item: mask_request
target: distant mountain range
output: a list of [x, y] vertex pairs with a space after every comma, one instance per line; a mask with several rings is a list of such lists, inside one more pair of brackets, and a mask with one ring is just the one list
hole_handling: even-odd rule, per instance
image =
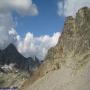
[[32, 57], [26, 58], [19, 53], [16, 48], [13, 44], [10, 44], [8, 47], [3, 50], [0, 50], [0, 65], [6, 65], [4, 64], [8, 65], [11, 64], [15, 64], [15, 67], [19, 69], [24, 70], [29, 72], [32, 71], [32, 70], [40, 65], [39, 59], [35, 57], [36, 58], [30, 58]]
[[32, 57], [26, 58], [19, 53], [16, 48], [13, 44], [10, 44], [8, 47], [3, 50], [0, 50], [0, 88], [13, 87], [17, 87], [19, 89], [24, 82], [25, 81], [29, 78], [31, 77], [32, 73], [33, 72], [37, 70], [40, 64], [40, 62], [38, 58], [37, 57], [31, 58]]

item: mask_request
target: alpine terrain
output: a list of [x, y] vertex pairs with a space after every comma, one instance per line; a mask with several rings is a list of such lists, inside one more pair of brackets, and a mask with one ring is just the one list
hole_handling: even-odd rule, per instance
[[10, 44], [8, 47], [3, 50], [0, 50], [0, 88], [5, 88], [10, 87], [8, 88], [12, 87], [11, 88], [15, 87], [19, 89], [25, 80], [26, 80], [31, 76], [32, 72], [36, 70], [40, 64], [38, 59], [35, 57], [34, 59], [30, 57], [28, 58], [26, 58], [19, 53], [16, 48], [13, 44]]
[[61, 36], [59, 38], [58, 42], [56, 46], [51, 48], [48, 52], [44, 61], [41, 65], [37, 71], [32, 74], [31, 78], [25, 81], [21, 88], [21, 90], [90, 90], [90, 8], [84, 7], [77, 12], [75, 17], [70, 16], [66, 18], [65, 24], [64, 25], [64, 29]]

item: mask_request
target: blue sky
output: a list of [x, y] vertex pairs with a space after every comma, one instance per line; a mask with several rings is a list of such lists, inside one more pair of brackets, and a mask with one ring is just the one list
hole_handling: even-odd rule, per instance
[[34, 16], [20, 16], [19, 14], [14, 12], [14, 15], [13, 16], [15, 20], [16, 23], [17, 21], [16, 29], [18, 33], [22, 36], [26, 35], [25, 34], [25, 33], [30, 32], [34, 34], [35, 36], [39, 36], [48, 34], [51, 35], [55, 32], [61, 32], [63, 29], [64, 20], [64, 16], [59, 16], [57, 13], [57, 9], [58, 11], [57, 6], [57, 1], [59, 0], [34, 0], [33, 2], [37, 5], [39, 13], [38, 15]]

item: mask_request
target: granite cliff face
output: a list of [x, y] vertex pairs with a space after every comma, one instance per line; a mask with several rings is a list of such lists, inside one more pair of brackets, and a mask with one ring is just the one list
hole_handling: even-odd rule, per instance
[[[34, 73], [31, 79], [26, 81], [23, 85], [21, 89], [22, 90], [89, 90], [90, 88], [90, 81], [89, 79], [90, 73], [89, 69], [90, 65], [90, 8], [85, 7], [81, 9], [76, 13], [76, 17], [74, 18], [71, 16], [66, 18], [65, 24], [64, 25], [64, 29], [60, 37], [56, 46], [51, 48], [48, 52], [44, 62], [43, 63], [40, 67], [38, 71]], [[80, 83], [81, 81], [81, 85]], [[37, 80], [38, 79], [40, 80]]]

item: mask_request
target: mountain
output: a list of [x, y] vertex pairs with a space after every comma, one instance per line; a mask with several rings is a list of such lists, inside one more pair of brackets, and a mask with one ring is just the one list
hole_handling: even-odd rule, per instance
[[[30, 68], [29, 69], [33, 70], [31, 71], [36, 71], [38, 68], [40, 64], [40, 61], [36, 56], [33, 58], [30, 57], [26, 59], [28, 59], [28, 61]], [[32, 61], [32, 59], [33, 59], [33, 60]]]
[[59, 38], [58, 42], [56, 46], [51, 48], [48, 52], [44, 61], [41, 65], [38, 71], [34, 73], [33, 74], [33, 75], [29, 80], [25, 81], [21, 88], [21, 90], [90, 90], [90, 8], [85, 7], [81, 9], [76, 13], [76, 17], [75, 18], [71, 16], [67, 17], [64, 25], [64, 29], [60, 37]]
[[15, 87], [20, 88], [24, 81], [28, 79], [30, 77], [31, 77], [32, 72], [36, 70], [39, 66], [40, 65], [39, 60], [40, 59], [34, 58], [34, 59], [30, 57], [31, 58], [26, 58], [19, 53], [16, 48], [13, 44], [10, 44], [8, 47], [3, 50], [0, 50], [0, 88], [3, 87]]
[[1, 65], [7, 64], [8, 65], [12, 63], [15, 64], [16, 67], [20, 69], [29, 71], [29, 68], [30, 66], [33, 67], [32, 65], [32, 61], [33, 63], [34, 61], [33, 66], [35, 62], [35, 64], [36, 66], [36, 63], [39, 64], [39, 60], [38, 59], [38, 63], [36, 62], [31, 58], [26, 58], [19, 53], [16, 48], [13, 44], [10, 44], [9, 46], [0, 52], [0, 61]]

